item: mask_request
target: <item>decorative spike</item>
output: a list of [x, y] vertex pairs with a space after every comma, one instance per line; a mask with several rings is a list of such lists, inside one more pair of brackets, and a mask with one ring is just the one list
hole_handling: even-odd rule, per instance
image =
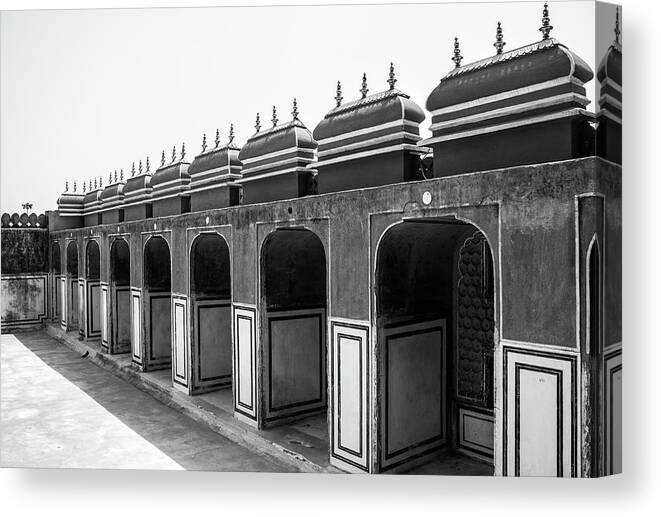
[[161, 162], [161, 166], [164, 166], [165, 164], [165, 153], [163, 149], [162, 151]]
[[220, 137], [219, 130], [217, 127], [216, 131], [215, 140], [215, 147], [218, 148], [220, 143]]
[[343, 99], [340, 80], [339, 82], [338, 80], [337, 85], [335, 100], [336, 102], [336, 107], [339, 107], [341, 104]]
[[234, 140], [235, 137], [233, 123], [231, 123], [230, 126], [229, 134], [229, 138], [228, 145], [232, 144]]
[[550, 24], [550, 20], [548, 8], [548, 4], [545, 3], [544, 6], [542, 20], [542, 25], [539, 29], [542, 33], [542, 39], [544, 40], [549, 39], [551, 30], [554, 28]]
[[361, 98], [365, 99], [369, 90], [367, 87], [367, 82], [366, 73], [364, 73], [362, 79], [362, 86], [360, 90], [359, 90], [361, 94]]
[[86, 191], [86, 182], [83, 182], [82, 189], [83, 193], [87, 192]]
[[146, 157], [146, 167], [145, 172], [148, 173], [150, 172], [150, 166], [149, 157]]
[[261, 130], [260, 116], [259, 113], [257, 113], [256, 118], [255, 129], [257, 133]]
[[504, 46], [506, 45], [506, 43], [503, 39], [503, 33], [501, 25], [501, 22], [498, 22], [497, 26], [496, 35], [496, 40], [494, 44], [495, 49], [497, 54], [502, 54]]
[[207, 146], [206, 133], [204, 133], [203, 136], [202, 146], [202, 150], [203, 152], [206, 151]]
[[453, 55], [452, 60], [455, 64], [455, 68], [459, 68], [461, 66], [461, 62], [463, 58], [460, 53], [460, 49], [458, 37], [455, 37], [454, 42], [454, 51]]
[[135, 162], [132, 162], [131, 175], [132, 177], [135, 176], [136, 169], [135, 168]]
[[182, 143], [181, 156], [181, 161], [183, 161], [185, 157], [186, 152], [185, 149], [185, 143]]
[[120, 182], [123, 182], [124, 180], [123, 168], [120, 168]]
[[272, 119], [271, 119], [273, 126], [273, 127], [277, 126], [278, 121], [276, 108], [277, 107], [273, 106], [272, 115]]
[[118, 177], [116, 169], [114, 172], [114, 182], [117, 183], [118, 181]]
[[92, 191], [93, 190], [92, 185], [92, 181], [90, 178], [89, 185], [89, 191]]
[[94, 180], [94, 190], [97, 190], [98, 186], [96, 177]]
[[296, 98], [294, 98], [293, 101], [293, 109], [291, 113], [293, 118], [293, 120], [298, 120], [298, 115], [299, 115]]
[[112, 184], [112, 173], [109, 173], [109, 178], [108, 183], [109, 185]]
[[394, 66], [392, 62], [390, 63], [389, 78], [387, 82], [389, 84], [389, 88], [390, 90], [394, 90], [396, 81], [398, 80], [395, 78]]
[[74, 179], [73, 186], [73, 192], [76, 192], [77, 191], [77, 187], [76, 182]]
[[620, 26], [620, 20], [619, 7], [620, 6], [616, 7], [616, 16], [614, 32], [615, 34], [615, 43], [620, 44], [620, 37], [621, 33]]
[[99, 187], [101, 188], [103, 187], [103, 183], [102, 176], [100, 176], [99, 179]]
[[69, 183], [67, 179], [65, 182], [65, 192], [68, 192], [69, 190]]
[[143, 161], [139, 160], [138, 173], [140, 175], [141, 175], [143, 171], [142, 162]]
[[172, 162], [173, 164], [176, 160], [176, 146], [173, 146], [172, 155]]

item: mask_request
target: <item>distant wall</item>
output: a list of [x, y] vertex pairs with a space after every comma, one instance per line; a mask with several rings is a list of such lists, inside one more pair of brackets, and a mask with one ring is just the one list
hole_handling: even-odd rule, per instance
[[46, 216], [9, 214], [3, 214], [0, 238], [1, 262], [1, 301], [0, 312], [2, 332], [40, 324], [49, 316], [49, 243], [48, 222]]

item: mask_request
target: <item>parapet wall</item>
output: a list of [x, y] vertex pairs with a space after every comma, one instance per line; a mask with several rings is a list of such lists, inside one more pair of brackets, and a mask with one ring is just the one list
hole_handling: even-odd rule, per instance
[[40, 324], [48, 317], [49, 303], [49, 241], [48, 220], [46, 215], [26, 214], [19, 216], [15, 214], [11, 216], [5, 213], [2, 217], [2, 227], [0, 239], [1, 257], [1, 308], [2, 332]]

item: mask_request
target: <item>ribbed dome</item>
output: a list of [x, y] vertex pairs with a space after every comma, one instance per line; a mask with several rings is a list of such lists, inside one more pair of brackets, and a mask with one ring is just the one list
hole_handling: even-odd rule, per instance
[[614, 42], [609, 48], [599, 65], [597, 72], [597, 79], [601, 84], [607, 77], [619, 85], [622, 85], [622, 49], [620, 43]]
[[497, 55], [454, 69], [443, 78], [427, 99], [426, 107], [431, 112], [443, 108], [557, 79], [572, 78], [582, 84], [592, 79], [593, 73], [587, 63], [552, 37], [530, 45]]

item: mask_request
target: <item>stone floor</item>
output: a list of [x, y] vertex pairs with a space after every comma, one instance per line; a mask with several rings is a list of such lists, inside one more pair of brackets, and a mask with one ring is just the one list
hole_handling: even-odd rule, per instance
[[293, 467], [250, 451], [161, 403], [149, 395], [95, 365], [42, 332], [2, 336], [0, 349], [1, 377], [0, 422], [2, 433], [0, 440], [0, 464], [4, 467], [184, 469], [189, 470], [294, 472]]

